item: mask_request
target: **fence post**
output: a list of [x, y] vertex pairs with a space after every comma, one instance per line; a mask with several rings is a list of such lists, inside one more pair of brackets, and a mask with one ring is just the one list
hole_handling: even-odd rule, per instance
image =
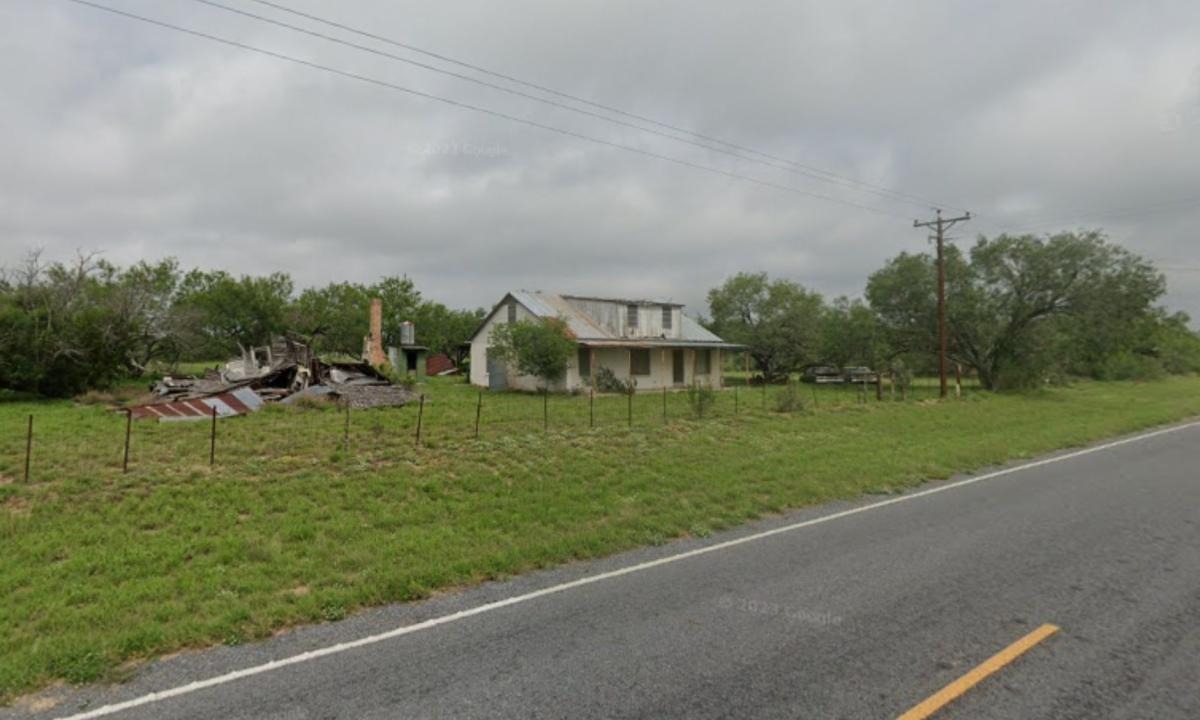
[[31, 413], [28, 418], [27, 436], [24, 471], [24, 482], [28, 484], [30, 477], [31, 457], [34, 417]]
[[734, 393], [734, 402], [735, 418], [738, 414], [738, 389], [736, 385], [733, 387]]
[[589, 427], [594, 429], [594, 402], [595, 390], [593, 387], [590, 391], [589, 400]]
[[127, 474], [130, 449], [132, 414], [132, 410], [128, 409], [126, 411], [127, 416], [123, 460], [123, 467], [122, 472]]
[[632, 410], [634, 389], [630, 387], [628, 394], [628, 424], [630, 429], [632, 429], [632, 425], [633, 415]]
[[423, 418], [423, 410], [425, 402], [425, 395], [422, 393], [419, 398], [418, 423], [417, 421], [415, 436], [415, 442], [418, 447], [421, 441], [421, 434]]
[[663, 400], [662, 410], [663, 412], [663, 421], [665, 425], [668, 421], [667, 398], [667, 389], [664, 385], [662, 398]]
[[883, 398], [882, 383], [882, 374], [876, 374], [876, 398], [877, 402], [881, 402]]
[[351, 405], [349, 401], [346, 401], [346, 407], [344, 429], [344, 450], [349, 454], [350, 446], [349, 432], [350, 430], [350, 421]]
[[544, 432], [548, 431], [548, 387], [543, 389], [543, 400]]
[[210, 445], [210, 467], [215, 464], [215, 454], [217, 431], [217, 419], [218, 415], [216, 406], [211, 407], [211, 422]]
[[478, 440], [480, 433], [480, 424], [482, 404], [482, 392], [480, 389], [477, 404], [477, 410], [475, 422], [475, 439]]

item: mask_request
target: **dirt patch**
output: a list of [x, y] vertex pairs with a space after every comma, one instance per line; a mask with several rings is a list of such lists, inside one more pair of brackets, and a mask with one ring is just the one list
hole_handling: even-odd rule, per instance
[[0, 503], [0, 507], [7, 513], [16, 516], [28, 517], [32, 511], [30, 502], [22, 497], [13, 496]]
[[37, 713], [49, 711], [63, 702], [61, 692], [65, 685], [59, 681], [47, 689], [37, 693], [20, 697], [13, 701], [13, 706], [22, 712]]

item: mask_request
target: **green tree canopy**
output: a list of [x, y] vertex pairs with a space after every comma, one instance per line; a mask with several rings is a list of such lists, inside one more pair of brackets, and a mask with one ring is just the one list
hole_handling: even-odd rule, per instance
[[287, 313], [293, 290], [292, 278], [283, 272], [263, 276], [233, 276], [223, 271], [192, 270], [183, 278], [177, 302], [182, 309], [194, 315], [202, 341], [200, 350], [208, 357], [223, 357], [254, 346], [268, 344], [272, 337], [287, 329]]
[[[1051, 370], [1067, 371], [1097, 367], [1107, 355], [1121, 349], [1134, 350], [1140, 322], [1152, 315], [1154, 302], [1166, 291], [1163, 278], [1150, 263], [1107, 241], [1099, 232], [1064, 233], [1048, 237], [1002, 235], [992, 239], [980, 238], [966, 259], [955, 247], [947, 247], [947, 314], [953, 358], [976, 370], [984, 387], [997, 388], [1036, 384]], [[932, 352], [936, 346], [936, 268], [930, 255], [901, 254], [868, 280], [867, 296], [895, 349]]]
[[492, 329], [490, 352], [514, 365], [520, 374], [536, 377], [542, 380], [545, 388], [565, 375], [569, 361], [576, 349], [577, 345], [564, 320], [556, 318], [525, 320], [497, 325]]
[[843, 367], [855, 365], [866, 365], [877, 368], [892, 355], [885, 340], [884, 331], [875, 312], [862, 301], [839, 297], [827, 308], [823, 316], [820, 362]]
[[724, 281], [723, 286], [709, 290], [710, 328], [725, 340], [745, 345], [766, 379], [770, 382], [817, 360], [820, 350], [823, 300], [821, 296], [787, 280], [769, 280], [767, 273], [740, 273]]

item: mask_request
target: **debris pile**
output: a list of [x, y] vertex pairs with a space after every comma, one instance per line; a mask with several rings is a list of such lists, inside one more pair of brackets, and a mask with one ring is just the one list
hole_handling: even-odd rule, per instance
[[270, 345], [246, 350], [243, 355], [205, 373], [203, 377], [165, 377], [150, 389], [161, 397], [157, 401], [129, 408], [134, 418], [155, 418], [161, 420], [198, 420], [216, 415], [229, 416], [252, 412], [271, 402], [290, 403], [301, 397], [325, 397], [340, 400], [355, 408], [402, 406], [416, 398], [415, 393], [395, 385], [384, 375], [366, 362], [323, 362], [304, 344], [290, 338], [277, 338]]

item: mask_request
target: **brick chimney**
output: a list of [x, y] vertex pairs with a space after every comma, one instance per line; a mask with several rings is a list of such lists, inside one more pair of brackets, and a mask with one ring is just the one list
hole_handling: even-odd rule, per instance
[[370, 314], [370, 333], [367, 339], [367, 345], [366, 360], [373, 366], [381, 366], [387, 362], [386, 352], [383, 347], [382, 328], [382, 299], [374, 298], [371, 303]]

